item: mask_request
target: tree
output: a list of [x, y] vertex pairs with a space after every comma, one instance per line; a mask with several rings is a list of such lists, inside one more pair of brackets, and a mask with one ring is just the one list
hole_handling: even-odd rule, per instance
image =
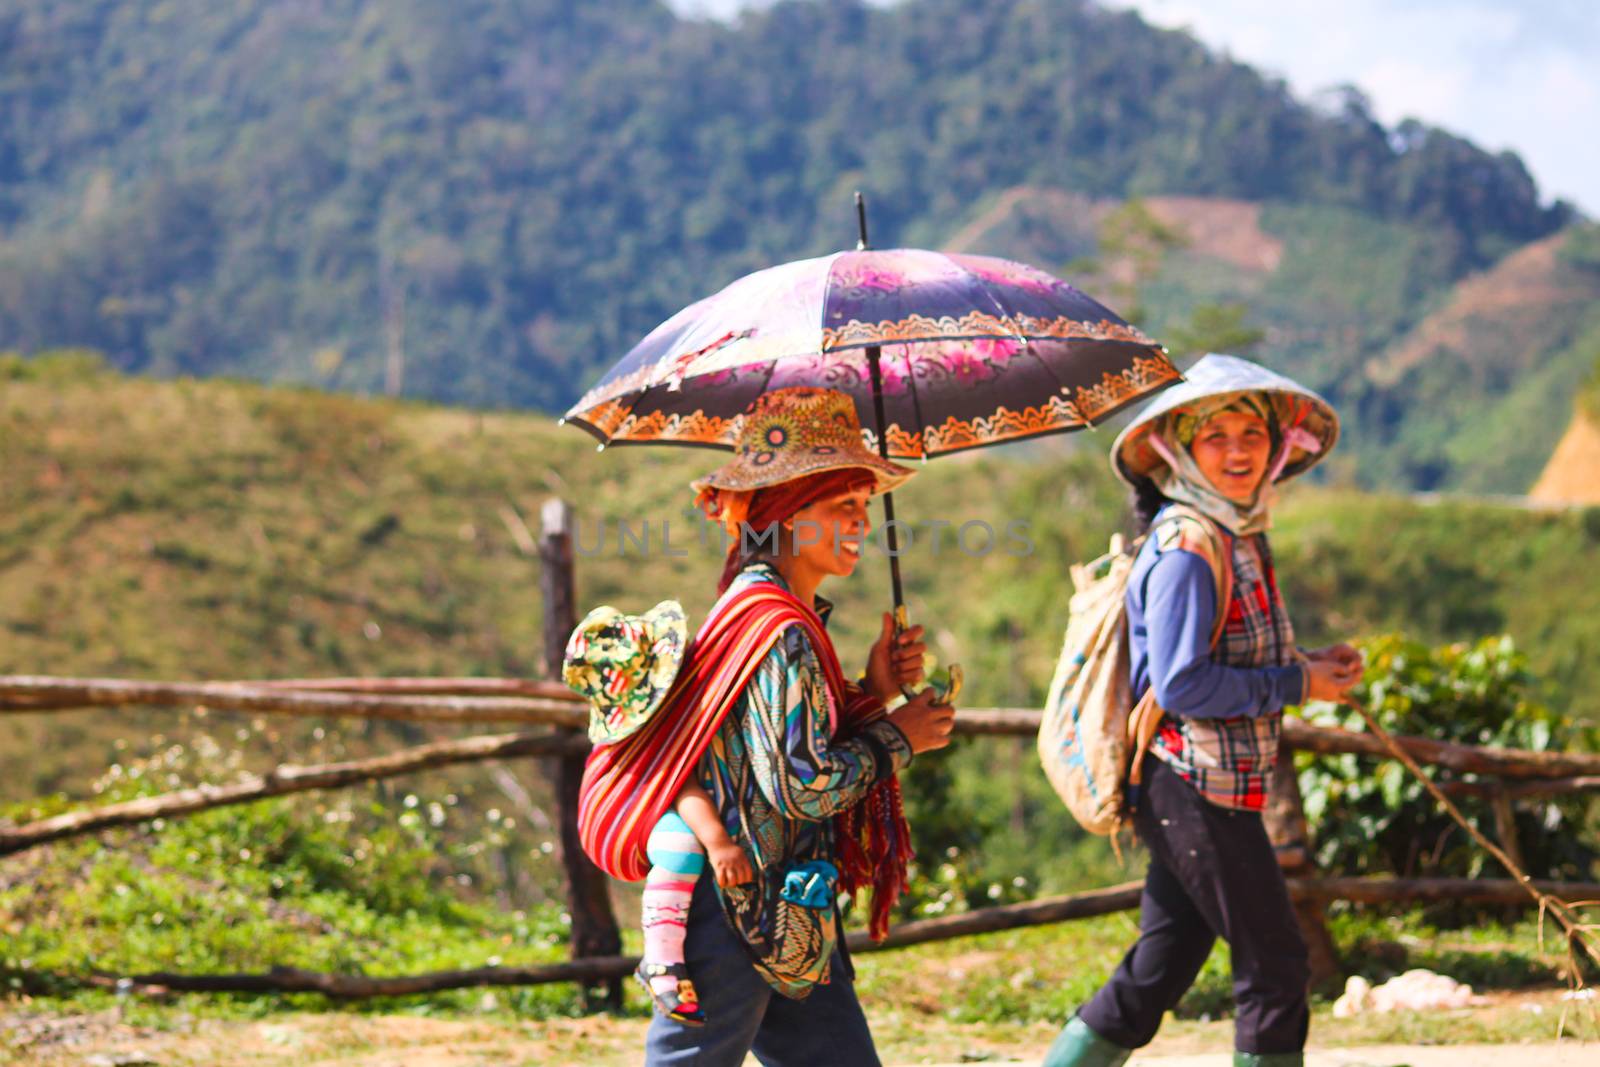
[[1221, 304], [1208, 303], [1195, 306], [1187, 324], [1167, 330], [1166, 339], [1171, 352], [1184, 355], [1213, 352], [1235, 354], [1246, 352], [1264, 339], [1266, 331], [1246, 324], [1248, 309], [1245, 305], [1236, 303]]

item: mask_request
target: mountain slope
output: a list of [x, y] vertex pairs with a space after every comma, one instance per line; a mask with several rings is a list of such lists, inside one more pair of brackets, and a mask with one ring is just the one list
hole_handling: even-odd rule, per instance
[[1529, 495], [1533, 500], [1546, 503], [1600, 505], [1600, 358], [1597, 358], [1593, 369], [1574, 402], [1572, 420]]
[[94, 346], [120, 366], [163, 374], [233, 374], [480, 404], [564, 407], [598, 371], [671, 311], [753, 267], [844, 246], [853, 239], [849, 191], [868, 190], [879, 243], [938, 244], [955, 234], [976, 204], [1022, 185], [1102, 199], [1141, 195], [1217, 197], [1331, 211], [1376, 227], [1408, 227], [1429, 235], [1431, 271], [1451, 279], [1559, 226], [1567, 210], [1543, 205], [1522, 163], [1415, 124], [1383, 129], [1352, 96], [1334, 113], [1297, 103], [1280, 83], [1210, 53], [1191, 38], [1079, 0], [914, 0], [884, 8], [847, 0], [781, 3], [729, 25], [681, 20], [654, 0], [298, 0], [13, 0], [0, 19], [0, 347]]
[[1600, 505], [1600, 427], [1583, 414], [1576, 413], [1537, 481], [1529, 493], [1530, 499], [1543, 503]]
[[[1248, 202], [1208, 197], [1151, 197], [1137, 201], [1173, 243], [1142, 268], [1113, 254], [1086, 283], [1094, 291], [1120, 292], [1137, 283], [1145, 327], [1158, 338], [1172, 335], [1202, 304], [1240, 304], [1265, 338], [1248, 353], [1317, 387], [1338, 406], [1346, 425], [1341, 448], [1325, 474], [1377, 488], [1454, 489], [1517, 495], [1528, 488], [1555, 446], [1573, 390], [1600, 355], [1600, 263], [1595, 226], [1577, 224], [1520, 248], [1487, 269], [1454, 281], [1446, 268], [1448, 235], [1412, 224], [1387, 222], [1341, 208]], [[1061, 267], [1095, 261], [1118, 202], [1080, 197], [1047, 187], [1021, 187], [979, 207], [953, 241], [961, 247], [982, 247]]]
[[1366, 367], [1367, 384], [1358, 404], [1368, 433], [1368, 477], [1383, 484], [1504, 493], [1525, 493], [1551, 455], [1566, 423], [1576, 389], [1600, 357], [1600, 263], [1585, 258], [1584, 247], [1594, 239], [1590, 228], [1573, 228], [1519, 250], [1488, 270], [1461, 283], [1440, 308], [1417, 325], [1407, 338]]

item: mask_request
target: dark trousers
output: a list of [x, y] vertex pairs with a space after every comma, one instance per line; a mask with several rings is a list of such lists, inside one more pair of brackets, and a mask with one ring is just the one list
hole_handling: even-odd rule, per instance
[[804, 1001], [794, 1001], [774, 991], [756, 971], [745, 948], [724, 917], [714, 889], [712, 873], [707, 868], [696, 884], [690, 908], [685, 949], [686, 964], [708, 1021], [703, 1028], [686, 1027], [655, 1013], [646, 1037], [646, 1067], [677, 1065], [700, 1067], [740, 1067], [750, 1052], [766, 1067], [878, 1067], [880, 1062], [863, 1012], [853, 988], [853, 970], [845, 954], [835, 951], [829, 983], [816, 986]]
[[1290, 1053], [1303, 1050], [1309, 1024], [1307, 952], [1285, 883], [1259, 813], [1226, 809], [1211, 804], [1153, 755], [1143, 764], [1143, 790], [1134, 824], [1152, 856], [1141, 900], [1140, 936], [1107, 983], [1077, 1014], [1104, 1039], [1126, 1048], [1140, 1048], [1152, 1040], [1165, 1012], [1173, 1008], [1192, 984], [1219, 936], [1230, 945], [1236, 1010], [1235, 1045], [1238, 1051], [1261, 1054]]

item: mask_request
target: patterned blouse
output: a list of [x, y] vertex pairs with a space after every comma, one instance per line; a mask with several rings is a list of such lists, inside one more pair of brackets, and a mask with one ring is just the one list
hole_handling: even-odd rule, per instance
[[1203, 547], [1187, 541], [1201, 535], [1187, 522], [1163, 522], [1159, 515], [1130, 577], [1128, 600], [1133, 691], [1136, 697], [1153, 685], [1158, 703], [1166, 713], [1150, 749], [1212, 803], [1229, 809], [1262, 810], [1276, 760], [1283, 707], [1303, 703], [1307, 680], [1288, 615], [1277, 585], [1266, 535], [1240, 538], [1223, 533], [1232, 555], [1233, 589], [1222, 634], [1214, 650], [1209, 643], [1216, 613], [1217, 586]]
[[[718, 891], [726, 918], [748, 946], [757, 970], [779, 993], [801, 1000], [815, 984], [827, 981], [837, 935], [837, 907], [809, 908], [780, 898], [786, 873], [798, 864], [815, 859], [834, 863], [833, 816], [861, 800], [875, 783], [909, 765], [913, 753], [902, 732], [881, 718], [852, 739], [831, 737], [828, 692], [822, 667], [801, 628], [791, 625], [768, 654], [710, 744], [697, 769], [701, 783], [708, 790], [730, 836], [746, 851], [755, 872], [755, 882]], [[737, 575], [729, 593], [758, 581], [786, 585], [769, 563], [756, 562]], [[815, 608], [826, 624], [832, 605], [817, 597]]]

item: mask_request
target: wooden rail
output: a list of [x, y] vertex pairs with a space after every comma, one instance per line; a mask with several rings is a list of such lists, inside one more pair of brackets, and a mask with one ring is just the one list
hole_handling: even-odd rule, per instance
[[[1394, 739], [1419, 762], [1460, 772], [1512, 778], [1548, 779], [1565, 778], [1584, 779], [1600, 775], [1600, 754], [1538, 751], [1473, 746], [1412, 736], [1398, 736]], [[1315, 725], [1291, 716], [1284, 718], [1281, 740], [1294, 748], [1321, 754], [1352, 754], [1385, 757], [1389, 754], [1378, 739], [1366, 733]], [[1037, 735], [1042, 712], [1033, 709], [986, 708], [960, 710], [956, 719], [957, 731], [969, 735]], [[1575, 788], [1590, 788], [1587, 784], [1575, 783]], [[0, 679], [0, 693], [4, 693], [4, 679]]]
[[[123, 989], [148, 994], [171, 992], [319, 993], [338, 1000], [410, 995], [471, 987], [518, 986], [564, 982], [592, 983], [623, 978], [637, 966], [638, 957], [615, 954], [544, 965], [483, 967], [389, 977], [331, 974], [277, 966], [261, 973], [219, 974], [187, 974], [164, 972], [123, 975], [101, 972], [86, 977], [34, 972], [19, 975], [28, 986], [88, 986]], [[850, 951], [857, 954], [903, 948], [910, 945], [1056, 923], [1137, 909], [1143, 883], [1131, 882], [1108, 888], [977, 910], [956, 915], [910, 922], [892, 928], [885, 940], [873, 943], [863, 930], [850, 932], [845, 939]], [[1289, 890], [1296, 902], [1344, 900], [1372, 904], [1424, 901], [1456, 901], [1500, 905], [1529, 906], [1525, 890], [1513, 880], [1336, 878], [1332, 879], [1289, 879]], [[1570, 899], [1600, 899], [1600, 884], [1537, 882], [1538, 887]]]
[[379, 719], [463, 724], [512, 723], [579, 729], [587, 724], [587, 713], [569, 690], [560, 696], [496, 696], [390, 695], [372, 687], [363, 692], [314, 691], [307, 682], [271, 683], [139, 681], [115, 679], [77, 679], [35, 676], [0, 676], [0, 713], [59, 712], [78, 709], [142, 705], [197, 708], [327, 718]]
[[535, 756], [576, 756], [581, 760], [589, 747], [586, 740], [566, 733], [483, 735], [464, 739], [429, 743], [371, 758], [308, 766], [282, 765], [262, 775], [250, 775], [228, 784], [206, 784], [55, 816], [16, 826], [0, 826], [0, 857], [65, 838], [294, 793], [343, 787], [461, 763]]
[[[17, 714], [142, 705], [242, 711], [265, 714], [459, 723], [518, 723], [580, 729], [587, 724], [587, 712], [580, 699], [563, 685], [546, 681], [505, 679], [422, 680], [418, 679], [302, 679], [261, 682], [186, 682], [0, 675], [0, 714]], [[1571, 792], [1592, 789], [1600, 773], [1600, 754], [1489, 748], [1401, 735], [1395, 740], [1419, 762], [1455, 771], [1521, 779], [1568, 779]], [[1380, 742], [1369, 734], [1313, 724], [1291, 717], [1284, 719], [1282, 739], [1295, 748], [1322, 754], [1388, 755]], [[1031, 708], [962, 708], [956, 717], [955, 732], [963, 736], [1030, 736], [1037, 733], [1042, 712]], [[1527, 793], [1564, 790], [1528, 788]]]

